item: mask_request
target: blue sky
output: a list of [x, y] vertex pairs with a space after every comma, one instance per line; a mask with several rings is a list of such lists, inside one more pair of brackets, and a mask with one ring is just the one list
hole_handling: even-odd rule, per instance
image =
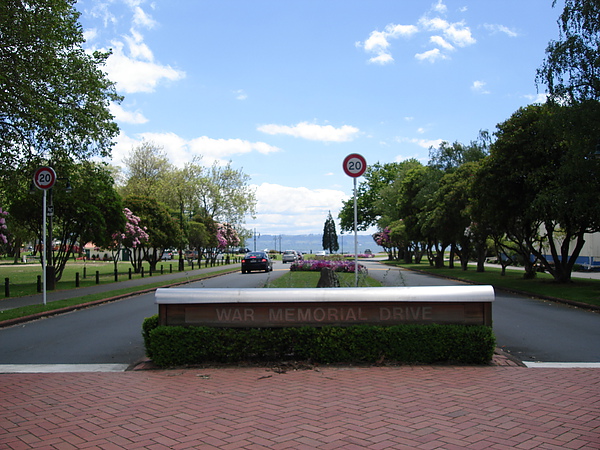
[[543, 85], [538, 93], [534, 73], [542, 63], [548, 41], [559, 38], [557, 20], [564, 4], [559, 0], [553, 9], [550, 0], [457, 1], [343, 0], [264, 1], [248, 0], [81, 0], [77, 4], [87, 41], [86, 49], [113, 49], [105, 70], [125, 99], [111, 108], [121, 129], [111, 163], [122, 167], [122, 158], [143, 140], [162, 146], [173, 164], [180, 166], [200, 155], [204, 165], [229, 162], [249, 175], [258, 200], [256, 219], [248, 218], [245, 227], [264, 234], [321, 234], [329, 210], [336, 219], [343, 201], [352, 197], [353, 180], [343, 172], [342, 162], [349, 153], [363, 154], [368, 164], [393, 162], [415, 157], [426, 164], [431, 146], [437, 147], [441, 141], [468, 143], [477, 138], [480, 130], [494, 131], [496, 125], [527, 104], [543, 101]]

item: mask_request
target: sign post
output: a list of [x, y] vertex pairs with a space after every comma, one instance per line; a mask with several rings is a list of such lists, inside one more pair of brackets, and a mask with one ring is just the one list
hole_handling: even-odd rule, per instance
[[43, 166], [37, 169], [33, 177], [33, 183], [38, 189], [43, 190], [42, 221], [42, 248], [41, 253], [43, 277], [43, 304], [46, 305], [47, 301], [47, 290], [46, 267], [46, 251], [47, 245], [46, 241], [47, 215], [47, 190], [52, 188], [56, 180], [56, 174], [52, 167]]
[[354, 215], [354, 243], [355, 265], [355, 287], [358, 287], [358, 255], [357, 232], [357, 184], [356, 179], [364, 173], [367, 167], [366, 160], [362, 155], [354, 153], [347, 156], [343, 162], [343, 168], [345, 173], [349, 176], [353, 178]]

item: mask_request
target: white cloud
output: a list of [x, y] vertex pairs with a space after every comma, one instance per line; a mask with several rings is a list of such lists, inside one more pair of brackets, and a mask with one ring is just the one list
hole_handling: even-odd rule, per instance
[[415, 144], [423, 148], [428, 149], [432, 147], [437, 148], [445, 140], [441, 139], [421, 139], [413, 138], [399, 137], [395, 140], [400, 143], [408, 143]]
[[232, 91], [232, 92], [237, 100], [246, 100], [248, 96], [247, 95], [243, 89], [238, 89], [240, 90], [236, 90]]
[[390, 24], [386, 26], [384, 31], [373, 31], [364, 43], [357, 42], [357, 46], [362, 46], [368, 53], [375, 53], [376, 56], [369, 59], [369, 62], [379, 64], [386, 64], [392, 62], [393, 58], [388, 49], [390, 45], [389, 40], [401, 37], [409, 37], [418, 32], [418, 27], [411, 25], [404, 25]]
[[[154, 28], [158, 23], [141, 8], [142, 1], [134, 0], [129, 0], [125, 2], [132, 12], [130, 18], [131, 24], [127, 34], [118, 39], [113, 39], [108, 46], [107, 43], [92, 45], [90, 41], [99, 39], [100, 31], [96, 29], [87, 30], [85, 34], [86, 40], [91, 46], [90, 50], [97, 50], [106, 51], [111, 47], [112, 53], [107, 60], [105, 68], [109, 79], [116, 83], [118, 92], [126, 94], [139, 92], [152, 93], [162, 81], [175, 81], [185, 77], [185, 72], [157, 62], [150, 47], [145, 43], [143, 34], [139, 30]], [[118, 24], [117, 16], [110, 11], [111, 2], [97, 2], [87, 13], [94, 17], [99, 17], [103, 19], [105, 27], [114, 26]]]
[[154, 56], [152, 52], [149, 47], [145, 44], [143, 40], [143, 36], [135, 30], [131, 30], [131, 36], [124, 36], [125, 43], [127, 44], [128, 53], [130, 58], [152, 62], [154, 60]]
[[416, 25], [397, 25], [391, 24], [386, 27], [384, 31], [373, 31], [364, 43], [357, 42], [357, 47], [362, 47], [366, 52], [375, 54], [368, 62], [383, 65], [394, 61], [390, 48], [390, 39], [402, 36], [407, 37], [422, 33], [431, 32], [435, 34], [429, 36], [429, 42], [433, 44], [435, 48], [424, 52], [416, 53], [415, 58], [419, 60], [434, 62], [440, 60], [448, 59], [446, 52], [454, 51], [456, 47], [462, 48], [475, 44], [476, 40], [473, 36], [470, 29], [464, 21], [450, 22], [441, 16], [447, 14], [447, 8], [442, 0], [438, 1], [432, 5], [431, 9], [418, 20]]
[[142, 8], [138, 6], [134, 6], [133, 9], [134, 15], [133, 20], [133, 24], [137, 26], [142, 26], [146, 28], [152, 28], [157, 24], [152, 17], [147, 14]]
[[442, 37], [437, 35], [435, 36], [431, 36], [430, 38], [430, 42], [431, 42], [439, 47], [443, 48], [443, 49], [451, 51], [454, 50], [454, 46], [453, 46]]
[[490, 94], [490, 91], [489, 91], [485, 89], [486, 83], [487, 82], [476, 80], [478, 81], [474, 81], [471, 87], [471, 90], [476, 93], [481, 94]]
[[141, 112], [137, 111], [128, 111], [124, 109], [121, 105], [114, 103], [109, 104], [109, 110], [114, 117], [117, 122], [133, 124], [142, 124], [148, 122], [148, 120]]
[[421, 61], [428, 61], [433, 63], [434, 62], [438, 60], [443, 60], [449, 58], [441, 52], [440, 49], [436, 48], [422, 53], [415, 54], [415, 58]]
[[188, 141], [174, 133], [141, 133], [133, 138], [121, 133], [113, 150], [113, 165], [122, 165], [123, 158], [129, 154], [133, 148], [145, 141], [151, 142], [163, 148], [170, 162], [178, 167], [182, 167], [186, 163], [190, 162], [196, 157], [201, 157], [201, 163], [208, 166], [215, 162], [224, 164], [235, 155], [256, 152], [265, 155], [281, 150], [264, 142], [252, 142], [240, 139], [216, 139], [203, 136]]
[[509, 37], [518, 37], [519, 35], [517, 32], [503, 25], [497, 24], [484, 24], [483, 27], [490, 31], [492, 33], [503, 33], [507, 35]]
[[272, 135], [282, 134], [314, 141], [333, 142], [345, 142], [352, 141], [360, 131], [358, 128], [347, 125], [337, 128], [330, 125], [323, 126], [306, 122], [301, 122], [294, 126], [290, 126], [271, 124], [263, 125], [256, 128], [261, 132]]
[[447, 6], [443, 4], [443, 2], [442, 0], [438, 0], [438, 2], [437, 3], [433, 5], [432, 9], [437, 12], [443, 14], [447, 12]]
[[542, 104], [546, 102], [548, 97], [548, 93], [537, 93], [539, 94], [531, 95], [525, 95], [524, 97], [532, 103], [538, 104]]
[[441, 31], [445, 38], [454, 44], [460, 47], [464, 47], [476, 43], [476, 41], [472, 35], [469, 27], [463, 22], [459, 22], [451, 23], [439, 17], [429, 18], [425, 16], [420, 19], [419, 23], [425, 30], [434, 31]]
[[256, 220], [248, 220], [248, 225], [251, 229], [255, 224], [263, 234], [308, 234], [321, 232], [329, 210], [335, 218], [342, 206], [342, 202], [349, 198], [343, 191], [328, 189], [309, 189], [305, 187], [292, 187], [266, 183], [259, 185], [251, 185], [256, 190], [257, 206]]
[[476, 42], [472, 35], [469, 27], [465, 26], [463, 22], [460, 22], [451, 24], [444, 32], [444, 35], [451, 41], [460, 47], [464, 47], [475, 44]]
[[109, 78], [117, 84], [118, 91], [124, 93], [132, 93], [141, 92], [150, 93], [154, 91], [159, 83], [164, 80], [175, 81], [185, 77], [185, 72], [174, 69], [172, 67], [158, 64], [152, 61], [151, 54], [145, 45], [136, 42], [134, 38], [128, 41], [131, 45], [129, 54], [125, 54], [123, 42], [113, 41], [113, 53], [108, 59], [105, 67]]
[[206, 136], [193, 139], [189, 142], [189, 146], [192, 153], [202, 155], [206, 158], [214, 160], [225, 160], [235, 155], [249, 153], [255, 151], [264, 155], [271, 153], [280, 151], [280, 149], [263, 142], [252, 142], [240, 139], [218, 139], [210, 138]]

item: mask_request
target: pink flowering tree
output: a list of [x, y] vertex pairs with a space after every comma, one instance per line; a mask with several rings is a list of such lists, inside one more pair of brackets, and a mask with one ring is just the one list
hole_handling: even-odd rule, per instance
[[217, 231], [216, 236], [218, 245], [215, 254], [221, 253], [225, 251], [230, 247], [239, 245], [240, 239], [237, 231], [231, 224], [227, 223], [217, 223]]
[[204, 250], [208, 258], [209, 258], [214, 262], [219, 254], [223, 253], [230, 247], [239, 245], [240, 241], [241, 241], [237, 231], [231, 224], [227, 223], [211, 222], [208, 227], [208, 232], [210, 236], [209, 240]]
[[8, 239], [6, 235], [4, 233], [7, 228], [6, 221], [6, 216], [8, 216], [8, 212], [7, 211], [3, 211], [1, 207], [0, 208], [0, 243], [2, 244], [6, 244], [8, 243]]
[[119, 232], [112, 234], [113, 242], [111, 248], [115, 269], [116, 270], [121, 251], [124, 247], [129, 250], [131, 257], [130, 259], [137, 273], [136, 261], [141, 261], [141, 258], [135, 258], [135, 252], [141, 252], [143, 244], [149, 240], [149, 236], [147, 232], [147, 227], [140, 227], [140, 218], [132, 213], [128, 208], [124, 208], [123, 212], [126, 218], [125, 228], [123, 232]]
[[240, 244], [240, 239], [238, 234], [234, 227], [230, 224], [226, 223], [217, 223], [217, 235], [218, 247], [221, 251], [225, 250], [229, 247], [236, 246]]

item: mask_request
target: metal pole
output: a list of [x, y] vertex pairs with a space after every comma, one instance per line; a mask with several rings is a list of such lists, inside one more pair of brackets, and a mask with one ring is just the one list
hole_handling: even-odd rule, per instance
[[354, 243], [355, 265], [355, 287], [358, 287], [358, 259], [357, 246], [358, 248], [357, 239], [357, 196], [356, 198], [357, 184], [356, 177], [353, 178], [354, 182], [353, 184], [354, 186], [353, 190], [354, 196]]
[[41, 256], [42, 260], [43, 284], [43, 304], [46, 305], [47, 292], [46, 285], [47, 282], [46, 277], [46, 240], [46, 234], [47, 220], [46, 216], [47, 208], [47, 192], [44, 188], [43, 195], [43, 203], [42, 212], [43, 218], [42, 231], [43, 235]]

